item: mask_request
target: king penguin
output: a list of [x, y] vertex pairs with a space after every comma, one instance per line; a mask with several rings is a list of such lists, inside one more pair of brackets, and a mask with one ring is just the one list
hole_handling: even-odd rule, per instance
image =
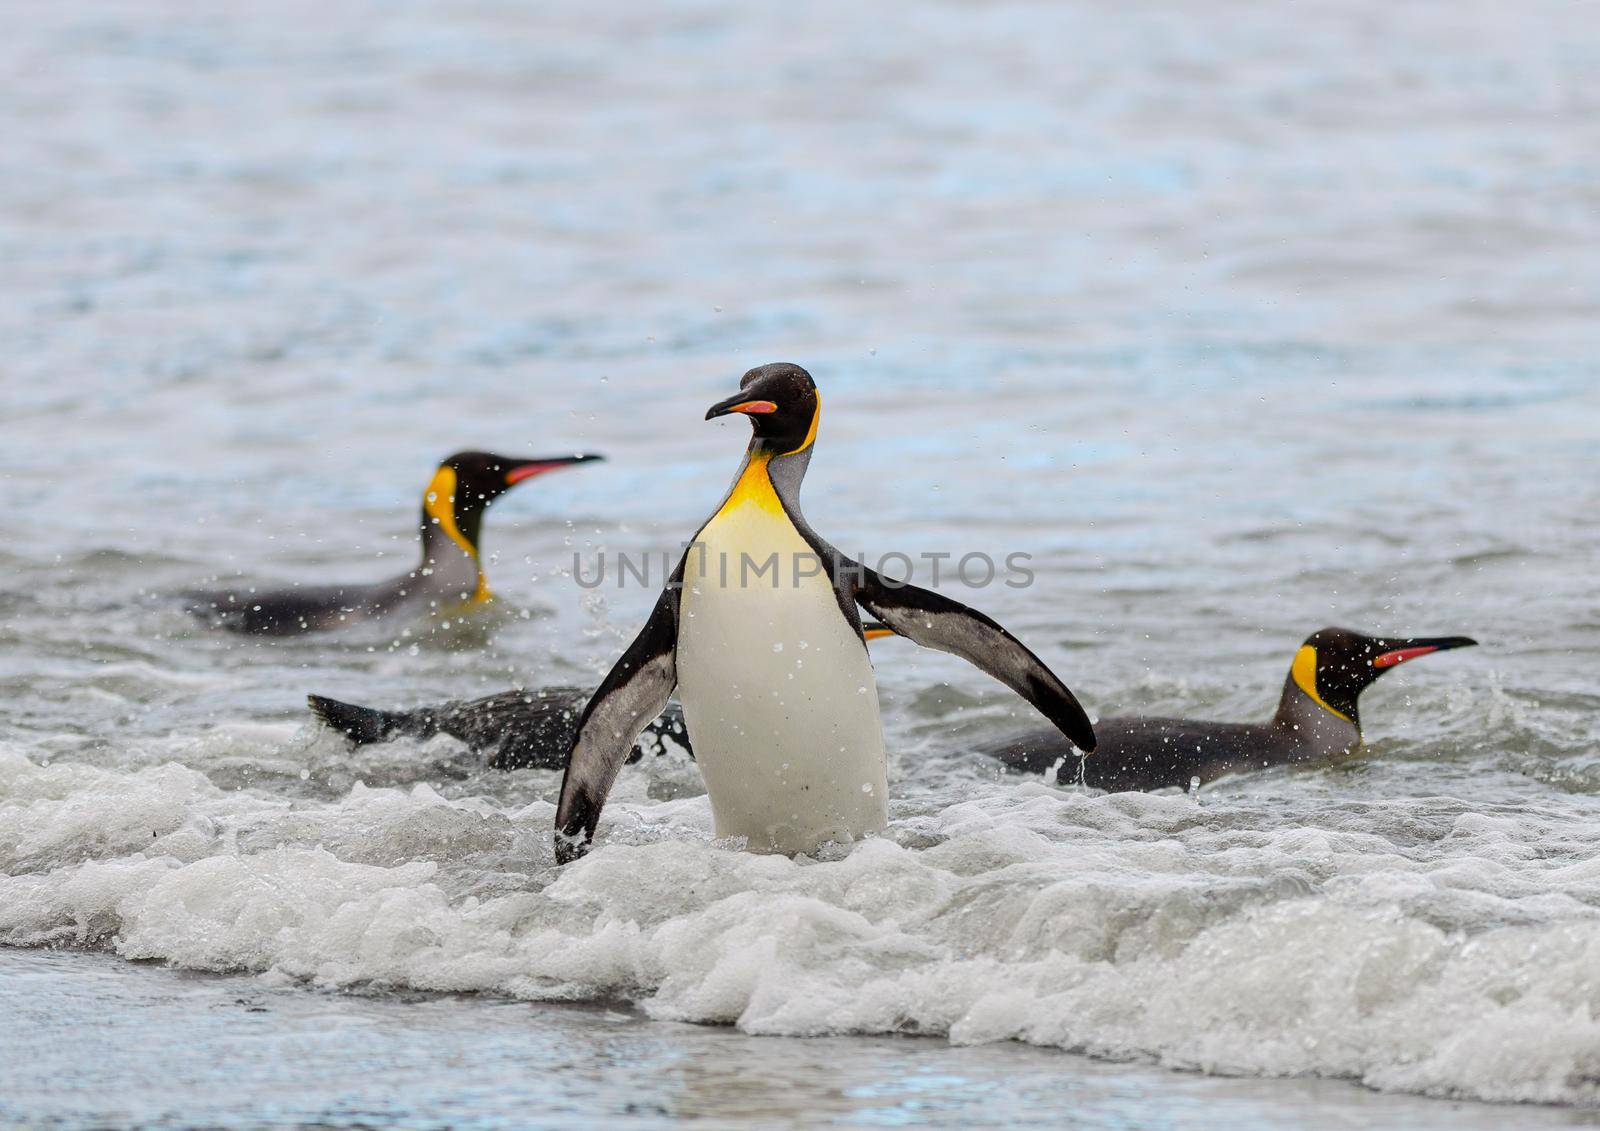
[[[575, 735], [578, 720], [593, 691], [574, 687], [548, 686], [533, 688], [514, 688], [472, 700], [449, 700], [410, 708], [386, 709], [345, 702], [314, 693], [307, 696], [311, 712], [357, 747], [402, 738], [427, 739], [443, 732], [461, 742], [494, 770], [563, 769]], [[645, 728], [627, 763], [633, 763], [648, 753], [664, 754], [675, 748], [694, 758], [679, 704], [669, 702], [659, 716]], [[868, 641], [895, 634], [879, 623], [863, 624], [863, 635]]]
[[420, 565], [404, 575], [374, 584], [315, 586], [258, 591], [237, 589], [186, 594], [190, 613], [217, 627], [245, 634], [283, 636], [327, 630], [390, 617], [450, 615], [491, 600], [482, 565], [479, 548], [483, 514], [493, 501], [516, 485], [555, 469], [603, 459], [593, 454], [516, 459], [482, 452], [459, 452], [440, 463], [424, 492], [419, 528], [422, 550]]
[[560, 864], [584, 854], [592, 840], [603, 804], [640, 731], [678, 690], [690, 741], [705, 780], [717, 837], [742, 839], [750, 851], [802, 855], [832, 841], [850, 841], [881, 830], [887, 823], [887, 771], [876, 686], [856, 605], [861, 605], [902, 636], [967, 659], [1018, 692], [1081, 749], [1094, 749], [1094, 729], [1072, 692], [1028, 649], [990, 618], [938, 594], [889, 580], [838, 552], [811, 529], [799, 509], [799, 491], [819, 434], [820, 396], [811, 376], [799, 366], [779, 362], [747, 371], [737, 393], [709, 408], [706, 420], [738, 413], [750, 418], [754, 432], [733, 486], [691, 542], [643, 628], [584, 708], [567, 762], [556, 814], [555, 851]]
[[[578, 719], [592, 692], [577, 687], [553, 686], [511, 689], [472, 700], [451, 700], [407, 709], [389, 710], [350, 703], [315, 694], [308, 695], [308, 706], [317, 717], [357, 746], [408, 738], [425, 740], [443, 732], [463, 743], [473, 753], [483, 757], [488, 768], [503, 771], [562, 768], [576, 732]], [[628, 759], [631, 764], [648, 753], [663, 754], [674, 747], [692, 756], [680, 708], [671, 704], [645, 729]]]
[[1275, 716], [1265, 724], [1242, 724], [1175, 718], [1135, 717], [1100, 719], [1094, 727], [1101, 746], [1091, 757], [1083, 757], [1055, 732], [1041, 730], [1014, 736], [978, 748], [1018, 772], [1043, 773], [1055, 766], [1060, 784], [1078, 782], [1109, 791], [1138, 791], [1204, 783], [1224, 775], [1284, 764], [1329, 761], [1352, 753], [1363, 743], [1358, 701], [1360, 693], [1397, 666], [1428, 654], [1476, 645], [1466, 636], [1381, 638], [1339, 628], [1323, 628], [1307, 638], [1294, 655]]

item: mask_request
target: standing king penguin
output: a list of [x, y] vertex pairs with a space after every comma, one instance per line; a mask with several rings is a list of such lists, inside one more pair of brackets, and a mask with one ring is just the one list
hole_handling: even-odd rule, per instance
[[593, 454], [518, 459], [481, 452], [458, 452], [440, 463], [424, 492], [419, 528], [422, 547], [421, 564], [404, 575], [374, 584], [311, 586], [261, 591], [231, 590], [188, 593], [189, 612], [216, 627], [245, 634], [283, 636], [333, 629], [392, 616], [453, 615], [466, 607], [483, 604], [491, 599], [478, 549], [484, 513], [496, 498], [528, 479], [564, 467], [603, 459]]
[[1295, 653], [1274, 718], [1259, 725], [1176, 718], [1142, 717], [1103, 718], [1095, 725], [1101, 748], [1091, 757], [1082, 757], [1055, 732], [1040, 730], [993, 742], [978, 749], [1020, 772], [1041, 773], [1056, 767], [1058, 784], [1078, 782], [1109, 791], [1147, 790], [1209, 782], [1219, 776], [1285, 764], [1326, 762], [1355, 752], [1362, 744], [1358, 696], [1389, 670], [1422, 656], [1476, 644], [1466, 636], [1381, 638], [1331, 626], [1310, 635]]
[[710, 408], [706, 420], [737, 413], [750, 417], [754, 433], [733, 486], [687, 549], [643, 628], [586, 705], [569, 753], [556, 816], [555, 851], [560, 864], [582, 856], [593, 837], [603, 804], [640, 731], [662, 711], [675, 687], [709, 795], [717, 837], [742, 838], [750, 851], [798, 854], [879, 831], [887, 824], [887, 768], [876, 687], [858, 612], [858, 603], [902, 636], [972, 662], [1023, 696], [1081, 749], [1095, 748], [1091, 722], [1069, 689], [1030, 651], [989, 617], [935, 593], [891, 581], [840, 554], [809, 527], [797, 501], [818, 430], [821, 400], [811, 376], [797, 365], [778, 363], [750, 370], [737, 393]]

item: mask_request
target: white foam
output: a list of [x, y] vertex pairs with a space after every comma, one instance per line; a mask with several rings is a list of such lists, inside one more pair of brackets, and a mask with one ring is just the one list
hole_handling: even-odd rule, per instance
[[1587, 815], [1554, 803], [1530, 814], [1479, 813], [1448, 799], [1331, 805], [1287, 815], [1279, 805], [1140, 795], [1093, 797], [1030, 783], [969, 788], [966, 801], [896, 819], [890, 834], [823, 861], [743, 854], [712, 842], [704, 797], [651, 801], [648, 773], [627, 773], [602, 826], [605, 846], [565, 870], [552, 868], [548, 800], [507, 804], [489, 796], [446, 797], [427, 785], [293, 801], [215, 786], [201, 773], [173, 764], [122, 770], [34, 763], [9, 750], [0, 762], [0, 940], [99, 946], [192, 969], [260, 972], [330, 987], [373, 985], [436, 991], [488, 991], [536, 999], [635, 999], [655, 1018], [732, 1024], [756, 1034], [924, 1032], [962, 1044], [1014, 1040], [1227, 1074], [1342, 1076], [1381, 1088], [1459, 1096], [1573, 1103], [1600, 1100], [1600, 871]]

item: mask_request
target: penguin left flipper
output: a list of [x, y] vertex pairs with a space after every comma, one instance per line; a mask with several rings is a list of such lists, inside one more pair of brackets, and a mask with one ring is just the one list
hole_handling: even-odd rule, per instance
[[[556, 815], [555, 853], [558, 863], [565, 864], [585, 854], [592, 839], [603, 804], [623, 764], [627, 761], [642, 730], [664, 710], [677, 683], [677, 590], [669, 587], [662, 593], [643, 629], [604, 680], [581, 715], [565, 770]], [[682, 564], [673, 579], [682, 579]]]
[[855, 600], [892, 630], [921, 645], [953, 654], [968, 661], [1020, 694], [1086, 754], [1095, 750], [1096, 741], [1091, 721], [1072, 692], [1034, 653], [994, 620], [966, 605], [908, 583], [891, 583], [863, 564], [851, 563], [845, 568], [858, 577]]

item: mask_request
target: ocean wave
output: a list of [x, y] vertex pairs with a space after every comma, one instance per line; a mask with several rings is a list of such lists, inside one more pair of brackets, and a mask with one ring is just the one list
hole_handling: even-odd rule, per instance
[[736, 1026], [755, 1035], [922, 1033], [965, 1044], [1010, 1040], [1223, 1074], [1348, 1077], [1380, 1089], [1495, 1100], [1590, 1103], [1600, 1100], [1600, 871], [1591, 815], [1554, 799], [1534, 812], [1485, 812], [1442, 798], [1282, 806], [1269, 797], [1099, 796], [1026, 782], [970, 788], [958, 804], [899, 803], [889, 834], [811, 860], [751, 855], [714, 841], [703, 795], [654, 801], [648, 773], [625, 774], [593, 855], [559, 872], [552, 863], [548, 798], [446, 797], [426, 783], [295, 800], [217, 785], [201, 772], [172, 762], [130, 770], [31, 761], [15, 749], [0, 753], [0, 934], [8, 945], [93, 947], [189, 969], [267, 973], [325, 987], [492, 993], [536, 1000], [631, 1001], [655, 1018]]

